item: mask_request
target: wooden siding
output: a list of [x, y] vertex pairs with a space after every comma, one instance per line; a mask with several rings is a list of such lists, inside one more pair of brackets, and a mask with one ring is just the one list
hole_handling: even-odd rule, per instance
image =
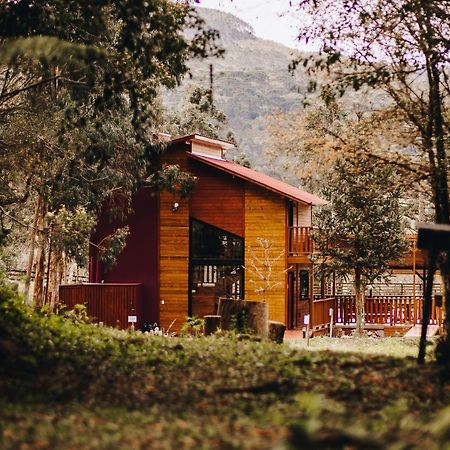
[[245, 232], [244, 213], [244, 182], [218, 170], [207, 166], [197, 161], [190, 161], [189, 171], [198, 176], [198, 183], [190, 200], [190, 216], [234, 234], [243, 237]]
[[[188, 316], [188, 288], [189, 244], [189, 210], [187, 201], [181, 201], [179, 197], [167, 192], [161, 192], [159, 204], [160, 240], [159, 260], [160, 264], [159, 286], [160, 302], [160, 326], [166, 330], [175, 318], [176, 320], [171, 330], [178, 332]], [[176, 212], [172, 212], [172, 207], [175, 202], [180, 205]]]
[[124, 329], [129, 328], [132, 324], [128, 322], [129, 316], [137, 316], [137, 322], [133, 324], [138, 329], [143, 325], [142, 316], [142, 284], [113, 284], [103, 283], [101, 284], [60, 285], [60, 303], [66, 305], [69, 309], [73, 309], [77, 304], [82, 304], [86, 305], [88, 315], [97, 322], [101, 322], [105, 325]]
[[[263, 251], [257, 242], [257, 238], [269, 239], [272, 243], [271, 254], [273, 258], [285, 252], [286, 238], [286, 203], [284, 198], [272, 192], [254, 185], [247, 183], [245, 187], [245, 264], [249, 265], [251, 256], [250, 249], [261, 259]], [[286, 267], [286, 255], [284, 254], [272, 265], [273, 283], [280, 283], [268, 293], [269, 319], [286, 323], [286, 275], [284, 271]], [[245, 298], [249, 300], [262, 300], [255, 293], [255, 284], [250, 281], [256, 278], [246, 269], [245, 278]]]

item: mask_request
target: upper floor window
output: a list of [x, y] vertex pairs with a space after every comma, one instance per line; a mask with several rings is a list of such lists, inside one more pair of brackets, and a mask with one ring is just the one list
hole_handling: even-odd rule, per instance
[[244, 240], [243, 238], [211, 225], [191, 218], [190, 228], [191, 259], [196, 260], [234, 261], [239, 262], [243, 261], [244, 257]]

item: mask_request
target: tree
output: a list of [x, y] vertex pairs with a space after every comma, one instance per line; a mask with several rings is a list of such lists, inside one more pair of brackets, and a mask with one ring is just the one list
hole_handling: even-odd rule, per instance
[[317, 230], [313, 235], [322, 269], [346, 276], [352, 272], [356, 298], [356, 333], [362, 334], [364, 326], [365, 287], [371, 282], [384, 278], [388, 273], [388, 263], [398, 258], [407, 249], [402, 224], [402, 213], [399, 201], [401, 193], [395, 180], [395, 175], [389, 168], [381, 166], [368, 159], [353, 162], [341, 157], [337, 162], [333, 171], [323, 192], [324, 197], [330, 201], [330, 205], [323, 207], [316, 215]]
[[0, 3], [0, 148], [2, 158], [0, 165], [0, 216], [2, 225], [16, 226], [19, 222], [10, 208], [19, 203], [34, 210], [34, 220], [30, 221], [30, 268], [33, 264], [34, 244], [37, 240], [37, 273], [36, 294], [40, 302], [45, 301], [42, 278], [45, 264], [48, 268], [47, 285], [58, 277], [56, 269], [64, 255], [81, 257], [101, 206], [107, 199], [111, 202], [114, 212], [128, 213], [131, 195], [156, 168], [155, 159], [164, 147], [154, 137], [161, 121], [157, 98], [161, 86], [170, 88], [176, 85], [187, 71], [187, 60], [191, 57], [204, 57], [209, 54], [220, 55], [222, 51], [213, 44], [219, 33], [205, 28], [204, 23], [188, 4], [166, 0], [103, 0], [98, 2], [53, 0], [47, 1], [18, 0]]
[[[298, 7], [310, 17], [302, 23], [299, 35], [300, 39], [314, 42], [320, 46], [320, 58], [308, 57], [301, 62], [313, 69], [332, 69], [333, 85], [341, 94], [350, 87], [358, 90], [364, 86], [375, 87], [383, 90], [388, 95], [404, 123], [412, 129], [417, 136], [416, 145], [427, 159], [427, 171], [437, 223], [450, 223], [450, 204], [447, 174], [448, 166], [448, 148], [450, 124], [446, 98], [450, 93], [450, 85], [448, 81], [448, 65], [450, 53], [450, 2], [446, 0], [354, 0], [350, 2], [343, 0], [302, 0], [297, 2]], [[439, 267], [444, 281], [446, 313], [445, 332], [437, 350], [439, 361], [449, 364], [450, 358], [450, 255], [445, 252], [439, 260]]]
[[267, 152], [272, 159], [287, 158], [286, 171], [292, 171], [292, 176], [305, 188], [312, 192], [319, 192], [339, 158], [345, 157], [355, 159], [369, 157], [392, 167], [393, 170], [402, 175], [396, 180], [409, 189], [403, 193], [417, 198], [417, 193], [429, 193], [428, 185], [424, 182], [427, 178], [427, 167], [423, 157], [415, 148], [416, 136], [399, 119], [391, 108], [381, 106], [377, 110], [359, 105], [349, 106], [347, 101], [339, 101], [331, 90], [323, 87], [321, 98], [316, 105], [288, 112], [277, 111], [269, 118], [270, 148]]
[[[248, 264], [243, 266], [250, 276], [248, 278], [248, 283], [254, 286], [253, 292], [259, 297], [260, 297], [262, 302], [267, 302], [269, 293], [283, 283], [275, 280], [280, 277], [280, 272], [281, 271], [277, 271], [278, 262], [284, 255], [284, 251], [275, 256], [272, 253], [273, 242], [267, 239], [261, 238], [257, 238], [256, 241], [258, 245], [255, 250], [248, 246], [249, 258]], [[288, 270], [282, 270], [281, 273], [284, 275]]]
[[225, 113], [218, 108], [214, 101], [210, 90], [194, 85], [190, 85], [181, 101], [177, 112], [168, 115], [168, 131], [172, 134], [177, 136], [196, 133], [212, 138], [220, 139], [224, 139], [228, 136], [225, 127], [227, 124], [227, 119]]

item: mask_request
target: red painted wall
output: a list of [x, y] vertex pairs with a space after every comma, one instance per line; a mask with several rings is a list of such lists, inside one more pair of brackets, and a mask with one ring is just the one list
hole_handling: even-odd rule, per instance
[[148, 322], [152, 323], [159, 322], [159, 291], [158, 286], [159, 280], [158, 219], [158, 197], [151, 194], [150, 189], [142, 189], [135, 196], [133, 200], [133, 212], [124, 223], [111, 222], [108, 217], [107, 210], [103, 213], [96, 231], [93, 237], [93, 242], [97, 243], [119, 226], [129, 225], [130, 231], [124, 251], [118, 256], [116, 265], [108, 271], [103, 270], [102, 265], [97, 256], [97, 252], [94, 246], [91, 246], [90, 261], [90, 282], [99, 283], [103, 282], [126, 283], [143, 283], [143, 318], [142, 323]]

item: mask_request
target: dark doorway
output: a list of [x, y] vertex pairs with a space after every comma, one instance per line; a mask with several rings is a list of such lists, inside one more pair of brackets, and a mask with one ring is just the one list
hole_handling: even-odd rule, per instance
[[292, 269], [288, 272], [288, 328], [291, 329], [302, 328], [304, 323], [304, 316], [310, 313], [309, 309], [310, 299], [310, 272], [304, 268], [294, 265]]

